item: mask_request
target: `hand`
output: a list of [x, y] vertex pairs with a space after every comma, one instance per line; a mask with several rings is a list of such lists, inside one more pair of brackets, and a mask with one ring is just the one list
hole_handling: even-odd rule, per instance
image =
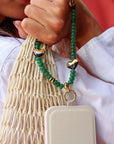
[[[59, 41], [63, 38], [68, 37], [68, 39], [70, 34], [71, 20], [71, 10], [69, 6], [69, 0], [50, 0], [52, 1], [46, 0], [31, 0], [31, 1], [30, 5], [27, 5], [25, 9], [25, 14], [29, 17], [24, 19], [23, 20], [20, 24], [20, 22], [16, 22], [20, 25], [19, 31], [21, 36], [23, 31], [23, 36], [21, 37], [26, 37], [27, 34], [29, 34], [37, 38], [38, 40], [43, 42], [49, 45], [51, 45]], [[88, 41], [92, 38], [99, 35], [101, 32], [102, 34], [102, 29], [101, 29], [92, 13], [91, 13], [85, 5], [81, 0], [77, 0], [77, 46], [80, 47], [82, 46]]]
[[[30, 5], [27, 5], [25, 9], [25, 13], [28, 17], [22, 20], [21, 25], [18, 22], [15, 22], [16, 26], [17, 24], [18, 23], [18, 27], [19, 31], [21, 30], [20, 35], [22, 35], [21, 33], [22, 31], [33, 36], [37, 38], [38, 40], [43, 42], [49, 45], [51, 45], [59, 41], [70, 33], [70, 26], [69, 28], [70, 22], [70, 8], [68, 2], [68, 0], [51, 0], [53, 1], [45, 0], [31, 0], [31, 1]], [[22, 30], [21, 28], [22, 28], [24, 29]], [[22, 34], [25, 35], [25, 34], [26, 33]], [[67, 32], [66, 30], [67, 28]]]

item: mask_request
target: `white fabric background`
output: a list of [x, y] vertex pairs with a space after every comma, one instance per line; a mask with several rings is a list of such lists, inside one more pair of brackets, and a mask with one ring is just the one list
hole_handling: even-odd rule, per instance
[[[99, 36], [92, 39], [77, 52], [78, 56], [79, 56], [81, 65], [78, 65], [76, 69], [76, 76], [74, 84], [70, 88], [77, 92], [77, 102], [74, 104], [88, 105], [92, 107], [95, 112], [96, 117], [97, 137], [97, 144], [114, 144], [114, 27], [109, 29]], [[15, 40], [17, 39], [14, 38], [4, 37], [0, 36], [0, 120], [2, 116], [3, 107], [6, 99], [6, 95], [8, 82], [8, 78], [15, 60], [17, 57], [19, 53], [21, 45], [22, 39]], [[68, 80], [70, 73], [70, 69], [66, 68], [66, 63], [70, 60], [68, 59], [60, 56], [53, 52], [54, 59], [56, 64], [58, 75], [60, 82], [65, 83], [63, 82], [69, 81]]]

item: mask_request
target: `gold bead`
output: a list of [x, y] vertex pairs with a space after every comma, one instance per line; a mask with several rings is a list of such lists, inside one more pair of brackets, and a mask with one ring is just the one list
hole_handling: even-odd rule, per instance
[[74, 61], [70, 61], [67, 63], [67, 67], [71, 69], [75, 69], [78, 64], [78, 60], [76, 59], [72, 60]]
[[33, 52], [36, 57], [39, 57], [44, 55], [45, 51], [44, 49], [38, 50], [39, 49], [34, 49]]
[[69, 90], [70, 84], [66, 82], [65, 84], [64, 82], [64, 87], [68, 92]]
[[77, 2], [76, 0], [70, 0], [69, 3], [70, 7], [76, 6]]
[[52, 83], [55, 81], [55, 78], [52, 77], [48, 80]]

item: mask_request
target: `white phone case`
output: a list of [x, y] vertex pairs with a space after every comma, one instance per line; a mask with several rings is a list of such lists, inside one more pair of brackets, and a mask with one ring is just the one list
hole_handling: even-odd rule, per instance
[[90, 107], [86, 106], [55, 106], [48, 109], [45, 114], [45, 144], [96, 144], [96, 137], [95, 122], [95, 118], [93, 110]]

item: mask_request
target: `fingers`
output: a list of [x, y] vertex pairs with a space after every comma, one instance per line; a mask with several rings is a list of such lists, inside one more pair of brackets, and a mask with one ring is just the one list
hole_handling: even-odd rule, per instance
[[25, 32], [37, 38], [38, 40], [47, 44], [50, 45], [56, 42], [57, 36], [58, 35], [54, 32], [50, 30], [45, 29], [44, 26], [37, 22], [32, 19], [28, 18], [25, 18], [22, 22], [21, 24]]
[[28, 35], [24, 30], [21, 25], [21, 21], [13, 21], [13, 23], [17, 29], [18, 31], [18, 33], [20, 37], [25, 39], [27, 36]]
[[[64, 14], [70, 9], [69, 6], [69, 0], [31, 0], [31, 4], [34, 5], [35, 5], [35, 6], [47, 11], [49, 14], [54, 15], [61, 17], [63, 17]], [[66, 1], [68, 2], [65, 2]]]
[[67, 8], [68, 3], [67, 0], [31, 0], [31, 1], [30, 5], [26, 6], [25, 9], [25, 13], [28, 18], [25, 18], [22, 22], [21, 27], [22, 25], [23, 29], [26, 33], [31, 35], [35, 37], [40, 40], [40, 41], [45, 43], [51, 45], [55, 43], [69, 33], [69, 29], [65, 30], [64, 27], [67, 27], [64, 25], [68, 25], [69, 21], [69, 13], [70, 9], [69, 5]]
[[[39, 5], [42, 7], [48, 6], [51, 5], [55, 5], [53, 4], [58, 5], [63, 7], [69, 4], [69, 0], [31, 0], [31, 4], [38, 6]], [[41, 4], [44, 3], [44, 5]], [[47, 8], [48, 8], [49, 7], [47, 7]]]
[[62, 28], [64, 24], [63, 20], [57, 17], [55, 17], [46, 12], [45, 10], [41, 9], [40, 8], [33, 5], [28, 5], [25, 9], [25, 13], [30, 19], [31, 17], [30, 21], [32, 19], [36, 21], [40, 24], [44, 26], [44, 28], [48, 29], [52, 29], [57, 32]]

